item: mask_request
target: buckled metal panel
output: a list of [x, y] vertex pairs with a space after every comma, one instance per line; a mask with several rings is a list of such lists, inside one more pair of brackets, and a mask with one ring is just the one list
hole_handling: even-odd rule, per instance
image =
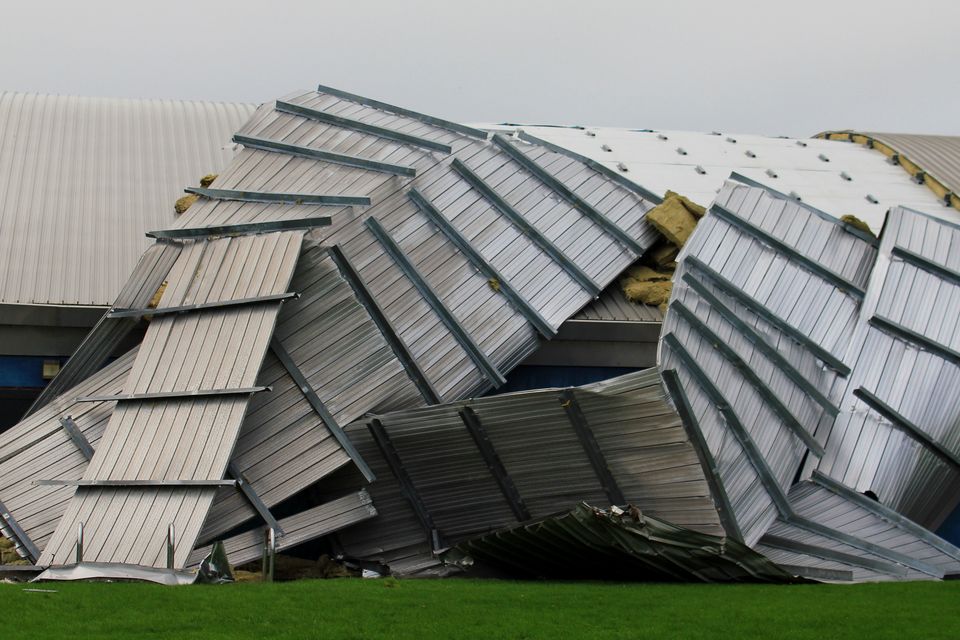
[[[233, 396], [131, 402], [116, 406], [97, 451], [83, 475], [83, 480], [222, 480], [250, 398]], [[174, 567], [184, 567], [217, 490], [211, 487], [78, 488], [39, 562], [46, 564], [65, 563], [74, 549], [77, 526], [83, 522], [85, 535], [84, 558], [94, 562], [117, 562], [156, 566], [166, 565], [165, 537], [171, 523], [178, 533]], [[151, 323], [123, 389], [124, 394], [254, 386], [279, 310], [279, 302], [271, 307], [215, 309], [187, 316], [162, 316]], [[178, 306], [287, 292], [300, 249], [302, 232], [288, 232], [187, 244], [171, 272], [159, 306]]]
[[[828, 453], [815, 467], [823, 473], [860, 491], [872, 490], [883, 503], [929, 529], [935, 529], [960, 501], [960, 471], [953, 462], [960, 454], [960, 431], [956, 427], [956, 417], [960, 412], [960, 365], [950, 354], [960, 350], [960, 331], [956, 319], [960, 313], [960, 284], [952, 276], [959, 264], [955, 248], [960, 242], [960, 227], [918, 212], [896, 207], [889, 213], [876, 266], [861, 317], [863, 321], [844, 358], [853, 365], [853, 373], [838, 392], [844, 410], [823, 434]], [[861, 388], [922, 433], [905, 429], [856, 393]], [[911, 253], [946, 269], [938, 270], [910, 257]], [[907, 330], [899, 333], [886, 328], [891, 323]]]
[[[677, 369], [732, 503], [736, 517], [748, 546], [756, 543], [777, 514], [777, 493], [787, 492], [809, 447], [814, 455], [822, 449], [812, 437], [821, 421], [831, 421], [830, 392], [836, 373], [774, 324], [716, 285], [716, 273], [767, 312], [840, 358], [855, 329], [860, 308], [858, 296], [851, 295], [806, 263], [819, 266], [861, 290], [865, 288], [875, 254], [872, 243], [847, 231], [840, 223], [764, 189], [728, 182], [714, 203], [730, 215], [707, 214], [681, 253], [670, 306], [677, 311], [667, 314], [662, 334], [672, 336], [661, 345], [660, 367]], [[775, 474], [776, 487], [767, 486], [751, 450], [755, 447], [763, 465]], [[737, 435], [723, 411], [735, 413], [746, 433]], [[768, 244], [745, 224], [777, 240]], [[733, 216], [745, 223], [731, 224]]]
[[[311, 508], [278, 521], [285, 534], [277, 537], [277, 552], [285, 550], [375, 517], [378, 513], [366, 489]], [[265, 527], [260, 527], [228, 538], [223, 541], [230, 564], [236, 566], [262, 558]], [[187, 562], [188, 567], [198, 566], [210, 551], [211, 546], [199, 547], [192, 552]]]
[[[344, 426], [372, 408], [411, 406], [422, 401], [418, 391], [363, 306], [354, 297], [353, 292], [326, 251], [316, 245], [303, 250], [290, 287], [301, 294], [299, 299], [284, 304], [274, 333], [337, 422]], [[268, 353], [257, 384], [273, 386], [273, 391], [252, 398], [232, 459], [267, 505], [272, 507], [351, 461], [276, 358]], [[208, 542], [256, 515], [237, 491], [225, 490], [214, 504], [199, 540]]]
[[[514, 509], [458, 412], [467, 406], [483, 424], [484, 432], [507, 477], [532, 518], [546, 517], [583, 499], [598, 504], [609, 502], [590, 460], [564, 409], [564, 390], [552, 389], [509, 394], [376, 416], [389, 436], [404, 469], [437, 530], [437, 537], [449, 544], [518, 522]], [[610, 472], [629, 503], [650, 514], [691, 529], [714, 535], [724, 535], [702, 468], [679, 419], [666, 400], [657, 372], [650, 370], [575, 389], [573, 393]], [[369, 488], [380, 513], [377, 519], [349, 530], [341, 539], [347, 553], [386, 562], [394, 572], [417, 572], [438, 563], [430, 556], [431, 542], [387, 470]], [[353, 424], [348, 430], [362, 450], [375, 454], [364, 431]], [[375, 470], [382, 460], [371, 462]]]
[[41, 551], [48, 541], [74, 493], [74, 487], [37, 486], [34, 481], [46, 479], [79, 480], [83, 475], [89, 461], [60, 424], [59, 419], [69, 415], [92, 447], [96, 448], [116, 403], [112, 402], [90, 403], [76, 403], [75, 398], [81, 395], [116, 392], [122, 388], [137, 353], [135, 348], [66, 393], [54, 399], [44, 407], [0, 435], [0, 498]]
[[[55, 398], [95, 373], [136, 325], [139, 319], [123, 318], [109, 318], [105, 313], [57, 375], [43, 390], [28, 411], [27, 416], [43, 407]], [[146, 307], [159, 289], [180, 253], [181, 245], [173, 243], [156, 243], [146, 250], [112, 306], [119, 308], [139, 308]]]

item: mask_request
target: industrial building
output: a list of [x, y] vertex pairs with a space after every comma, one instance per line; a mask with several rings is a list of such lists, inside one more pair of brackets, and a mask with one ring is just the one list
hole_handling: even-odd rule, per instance
[[[948, 170], [920, 150], [884, 153], [877, 134], [835, 140], [535, 126], [465, 126], [324, 86], [261, 105], [219, 148], [234, 155], [210, 185], [196, 186], [209, 167], [193, 171], [180, 186], [200, 196], [182, 215], [149, 222], [146, 251], [118, 274], [115, 298], [25, 419], [0, 436], [0, 527], [25, 559], [56, 574], [74, 563], [184, 572], [196, 567], [219, 540], [234, 564], [259, 558], [264, 531], [284, 549], [321, 537], [343, 556], [401, 575], [444, 575], [483, 561], [502, 570], [571, 577], [570, 570], [530, 551], [566, 530], [570, 558], [597, 552], [603, 536], [583, 523], [593, 514], [633, 541], [625, 557], [639, 578], [848, 581], [943, 578], [960, 572], [960, 550], [934, 534], [960, 502], [957, 443], [955, 290], [960, 283], [952, 241], [960, 226]], [[640, 268], [657, 273], [668, 295], [659, 307], [626, 302], [621, 284]], [[679, 205], [682, 234], [663, 221]], [[661, 543], [645, 550], [653, 530]]]

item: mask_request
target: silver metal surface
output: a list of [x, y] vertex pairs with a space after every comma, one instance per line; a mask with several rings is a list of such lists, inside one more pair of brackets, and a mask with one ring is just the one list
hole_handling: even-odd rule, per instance
[[[245, 395], [130, 401], [116, 406], [94, 456], [83, 475], [85, 481], [147, 480], [182, 481], [222, 481], [250, 397]], [[213, 309], [186, 316], [163, 316], [151, 322], [123, 388], [125, 394], [183, 391], [221, 386], [239, 388], [254, 386], [279, 310], [279, 301], [272, 307]], [[173, 522], [180, 534], [174, 566], [183, 567], [193, 547], [217, 490], [213, 487], [90, 487], [78, 487], [41, 557], [45, 565], [62, 563], [72, 546], [71, 537], [77, 521], [86, 522], [86, 556], [92, 561], [164, 566], [163, 532]], [[290, 232], [192, 243], [185, 248], [169, 276], [159, 307], [254, 297], [287, 292], [300, 251], [302, 233]]]
[[194, 184], [202, 176], [220, 171], [235, 154], [229, 136], [253, 113], [254, 105], [188, 101], [93, 98], [2, 92], [0, 100], [0, 303], [110, 306], [143, 251], [151, 245], [142, 234], [149, 229], [163, 228], [175, 222], [174, 203], [185, 185]]

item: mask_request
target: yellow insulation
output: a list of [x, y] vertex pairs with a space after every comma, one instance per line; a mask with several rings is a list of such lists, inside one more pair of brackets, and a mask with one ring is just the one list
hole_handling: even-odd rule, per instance
[[181, 214], [188, 210], [192, 204], [198, 200], [199, 196], [195, 194], [189, 194], [178, 199], [175, 203], [174, 208], [177, 214]]

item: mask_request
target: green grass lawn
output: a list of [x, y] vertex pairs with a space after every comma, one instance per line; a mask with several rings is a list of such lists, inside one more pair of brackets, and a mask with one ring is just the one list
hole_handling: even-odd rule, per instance
[[[960, 638], [960, 582], [850, 585], [675, 585], [527, 582], [464, 580], [378, 580], [338, 579], [269, 584], [174, 587], [132, 584], [48, 583], [40, 585], [0, 585], [3, 638], [255, 638], [263, 640], [270, 638], [475, 638], [485, 640], [496, 638], [702, 638], [734, 637], [779, 638], [869, 638]], [[55, 589], [57, 593], [30, 593], [25, 588]]]

